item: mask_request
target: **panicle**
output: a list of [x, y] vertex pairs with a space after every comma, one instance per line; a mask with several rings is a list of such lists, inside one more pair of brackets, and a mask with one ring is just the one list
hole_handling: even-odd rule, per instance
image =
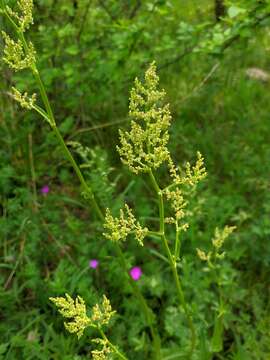
[[111, 349], [108, 344], [108, 341], [104, 339], [98, 338], [97, 339], [93, 339], [92, 342], [102, 346], [101, 350], [96, 349], [91, 351], [92, 356], [93, 360], [106, 360], [110, 358], [111, 350]]
[[183, 222], [180, 226], [179, 221], [186, 217], [187, 213], [186, 209], [188, 202], [185, 198], [186, 190], [181, 189], [181, 185], [190, 192], [195, 188], [199, 181], [201, 181], [206, 175], [206, 171], [205, 169], [202, 155], [198, 152], [197, 155], [197, 160], [194, 166], [191, 166], [190, 163], [187, 163], [184, 170], [179, 168], [174, 164], [172, 159], [169, 156], [168, 164], [170, 175], [172, 179], [172, 184], [167, 187], [163, 191], [168, 201], [169, 201], [174, 212], [174, 218], [169, 218], [167, 221], [170, 223], [176, 223], [178, 227], [178, 231], [185, 231], [189, 226], [187, 222]]
[[31, 68], [35, 65], [36, 61], [36, 53], [33, 44], [29, 41], [27, 52], [25, 50], [23, 44], [21, 40], [14, 41], [12, 38], [3, 31], [2, 30], [2, 35], [5, 43], [3, 60], [8, 64], [10, 68], [16, 71], [22, 70], [27, 68]]
[[168, 129], [171, 121], [171, 117], [169, 105], [161, 105], [166, 93], [157, 89], [159, 78], [156, 73], [156, 67], [153, 62], [147, 71], [146, 70], [144, 85], [136, 78], [134, 87], [131, 91], [129, 111], [129, 114], [132, 119], [130, 131], [120, 131], [120, 144], [117, 148], [123, 163], [127, 165], [132, 172], [136, 173], [149, 171], [151, 169], [156, 169], [169, 158], [169, 152], [167, 148], [169, 137]]
[[228, 226], [226, 225], [221, 231], [218, 227], [217, 229], [216, 227], [214, 237], [212, 240], [212, 244], [214, 248], [214, 251], [211, 251], [207, 254], [203, 251], [197, 248], [197, 254], [200, 259], [209, 263], [209, 265], [213, 266], [213, 264], [211, 264], [211, 260], [219, 259], [223, 259], [225, 256], [225, 252], [220, 252], [220, 250], [223, 245], [225, 241], [228, 237], [236, 228], [235, 226]]
[[61, 297], [49, 298], [57, 307], [59, 312], [62, 316], [69, 320], [65, 324], [66, 329], [71, 333], [75, 333], [80, 339], [86, 327], [90, 326], [95, 327], [101, 328], [103, 325], [107, 325], [112, 316], [117, 312], [113, 311], [110, 302], [104, 294], [103, 297], [103, 301], [101, 305], [97, 304], [93, 306], [91, 318], [87, 316], [85, 303], [83, 299], [79, 296], [74, 300], [67, 294], [65, 294], [65, 298]]
[[212, 238], [212, 243], [214, 247], [215, 247], [217, 251], [222, 247], [225, 241], [228, 237], [236, 228], [235, 226], [225, 226], [224, 229], [221, 230], [218, 228], [215, 229], [215, 234], [213, 240]]
[[22, 93], [14, 87], [12, 87], [12, 96], [21, 106], [23, 108], [30, 110], [32, 109], [36, 101], [36, 94], [32, 94], [30, 98], [27, 93], [28, 92]]
[[207, 255], [203, 250], [201, 250], [198, 248], [196, 249], [198, 257], [203, 261], [210, 261], [211, 256], [211, 252], [210, 251]]
[[194, 166], [193, 166], [188, 162], [186, 163], [184, 171], [179, 168], [175, 165], [170, 157], [168, 161], [169, 171], [170, 171], [170, 175], [175, 185], [181, 185], [185, 184], [190, 186], [194, 186], [198, 184], [197, 183], [205, 178], [207, 174], [204, 164], [204, 159], [200, 152], [197, 152], [197, 160]]
[[108, 324], [111, 318], [111, 317], [115, 315], [116, 311], [113, 311], [111, 306], [110, 302], [104, 294], [103, 296], [103, 301], [101, 305], [97, 304], [94, 307], [93, 306], [91, 319], [92, 323], [96, 324], [101, 327], [101, 326], [106, 325]]
[[80, 338], [83, 334], [85, 328], [91, 325], [91, 319], [87, 316], [86, 311], [86, 307], [83, 299], [79, 296], [74, 300], [66, 293], [66, 298], [62, 297], [50, 298], [50, 300], [57, 306], [59, 313], [65, 318], [69, 320], [64, 323], [65, 326], [68, 331], [75, 334]]
[[13, 10], [9, 7], [7, 5], [6, 10], [9, 15], [15, 19], [18, 24], [19, 29], [23, 32], [29, 28], [33, 23], [33, 0], [18, 0], [17, 3], [20, 13], [17, 12]]
[[109, 209], [106, 210], [104, 229], [107, 230], [103, 234], [106, 238], [114, 242], [125, 241], [129, 234], [134, 233], [136, 239], [140, 245], [143, 245], [143, 240], [147, 233], [148, 229], [142, 227], [133, 214], [132, 211], [126, 203], [124, 209], [120, 209], [119, 217], [113, 217]]

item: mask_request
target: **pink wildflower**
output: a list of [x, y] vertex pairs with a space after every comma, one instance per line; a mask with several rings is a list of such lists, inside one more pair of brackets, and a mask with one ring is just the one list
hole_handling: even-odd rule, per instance
[[129, 273], [132, 278], [134, 281], [138, 281], [140, 278], [142, 274], [142, 271], [140, 267], [138, 266], [136, 266], [132, 268]]
[[95, 269], [99, 266], [99, 261], [95, 259], [91, 259], [89, 262], [89, 267]]
[[44, 185], [41, 189], [41, 193], [45, 195], [49, 193], [50, 189], [48, 185]]

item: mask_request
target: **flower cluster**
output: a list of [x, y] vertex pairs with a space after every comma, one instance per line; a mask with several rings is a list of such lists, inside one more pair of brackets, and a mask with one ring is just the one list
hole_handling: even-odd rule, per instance
[[197, 254], [200, 259], [204, 261], [207, 261], [211, 266], [211, 260], [219, 259], [223, 259], [225, 255], [225, 252], [220, 252], [220, 250], [223, 245], [225, 241], [229, 236], [235, 229], [237, 227], [233, 226], [226, 226], [221, 230], [217, 228], [216, 227], [214, 237], [212, 240], [212, 244], [214, 248], [214, 251], [209, 251], [211, 252], [206, 253], [202, 250], [197, 248]]
[[205, 178], [207, 174], [206, 171], [204, 164], [204, 159], [200, 152], [197, 152], [197, 160], [194, 166], [192, 166], [188, 161], [185, 165], [185, 166], [184, 170], [180, 169], [181, 168], [176, 167], [171, 158], [169, 158], [168, 163], [171, 178], [172, 178], [174, 186], [175, 185], [183, 185], [196, 186], [198, 182]]
[[84, 330], [89, 326], [99, 330], [103, 338], [96, 338], [91, 341], [102, 346], [101, 350], [96, 349], [91, 352], [94, 360], [103, 360], [107, 359], [110, 354], [116, 350], [110, 343], [108, 339], [101, 330], [102, 326], [107, 325], [112, 317], [116, 312], [112, 310], [110, 302], [104, 294], [103, 297], [103, 301], [101, 305], [97, 304], [92, 308], [92, 313], [91, 317], [87, 317], [85, 304], [83, 299], [79, 296], [74, 300], [66, 293], [66, 298], [62, 297], [50, 298], [51, 301], [57, 306], [58, 310], [62, 316], [69, 320], [64, 323], [66, 329], [71, 333], [75, 334], [80, 338], [83, 334]]
[[30, 27], [33, 23], [33, 14], [32, 16], [33, 10], [33, 0], [18, 0], [17, 3], [19, 9], [21, 13], [21, 14], [18, 13], [7, 6], [6, 10], [9, 16], [15, 19], [18, 24], [19, 29], [23, 32]]
[[91, 325], [91, 319], [87, 316], [86, 311], [86, 307], [83, 299], [79, 295], [75, 301], [66, 293], [66, 298], [61, 297], [51, 298], [49, 299], [57, 306], [59, 313], [65, 318], [69, 320], [64, 323], [66, 329], [71, 333], [77, 334], [78, 338], [82, 336], [85, 329], [86, 328]]
[[108, 344], [108, 341], [104, 339], [98, 338], [94, 339], [92, 339], [92, 342], [102, 346], [101, 350], [97, 350], [97, 349], [91, 351], [92, 356], [93, 360], [106, 360], [111, 353], [111, 349]]
[[212, 243], [214, 247], [218, 252], [221, 247], [222, 247], [225, 241], [228, 237], [235, 229], [237, 227], [233, 226], [225, 226], [224, 229], [220, 230], [221, 229], [217, 228], [215, 230], [214, 238], [212, 239]]
[[117, 148], [123, 163], [127, 165], [131, 171], [135, 173], [144, 172], [157, 168], [164, 162], [168, 160], [169, 156], [169, 152], [167, 148], [167, 144], [169, 139], [168, 129], [170, 125], [171, 116], [168, 104], [163, 107], [162, 102], [165, 96], [165, 91], [159, 91], [157, 88], [159, 82], [159, 78], [156, 73], [156, 67], [153, 62], [146, 72], [144, 85], [136, 78], [135, 85], [131, 92], [129, 112], [132, 119], [130, 132], [126, 131], [120, 131], [120, 144]]
[[103, 297], [103, 301], [101, 305], [97, 304], [93, 307], [92, 312], [91, 321], [99, 326], [107, 325], [109, 322], [111, 318], [116, 312], [117, 311], [113, 311], [111, 306], [110, 302], [104, 294]]
[[206, 177], [206, 171], [204, 165], [204, 160], [201, 154], [198, 151], [197, 156], [197, 160], [195, 165], [191, 166], [189, 162], [186, 164], [184, 169], [181, 169], [175, 166], [171, 158], [169, 158], [168, 163], [170, 175], [172, 179], [172, 184], [165, 188], [163, 192], [167, 199], [171, 204], [171, 206], [174, 212], [174, 218], [165, 219], [168, 221], [166, 222], [176, 223], [178, 227], [178, 231], [183, 230], [187, 230], [189, 224], [185, 222], [179, 226], [180, 219], [181, 220], [187, 215], [185, 209], [189, 203], [185, 198], [183, 189], [180, 188], [181, 186], [188, 187], [190, 193], [190, 188], [194, 189], [200, 180]]
[[139, 222], [137, 222], [135, 217], [130, 209], [126, 203], [124, 209], [120, 209], [120, 217], [113, 217], [109, 209], [106, 210], [105, 222], [104, 227], [107, 232], [103, 233], [106, 238], [114, 242], [125, 241], [129, 234], [134, 233], [137, 241], [143, 246], [143, 238], [147, 235], [148, 229], [141, 226]]
[[33, 45], [30, 41], [26, 51], [21, 40], [14, 41], [12, 38], [3, 31], [2, 30], [2, 35], [5, 43], [3, 60], [8, 64], [10, 68], [16, 71], [22, 70], [27, 68], [31, 68], [35, 65], [36, 61], [36, 53]]
[[32, 109], [36, 101], [36, 94], [33, 94], [30, 98], [27, 93], [27, 92], [22, 94], [20, 91], [13, 87], [12, 88], [12, 96], [21, 106], [23, 108], [30, 110]]
[[103, 325], [107, 325], [112, 316], [116, 313], [111, 309], [110, 301], [103, 294], [103, 301], [101, 305], [97, 304], [92, 308], [92, 313], [91, 317], [88, 317], [86, 311], [86, 307], [83, 299], [79, 296], [74, 300], [66, 293], [66, 298], [62, 297], [50, 298], [50, 300], [57, 306], [59, 313], [65, 318], [69, 320], [64, 323], [65, 327], [70, 333], [74, 333], [80, 338], [83, 334], [84, 330], [89, 326], [101, 328]]

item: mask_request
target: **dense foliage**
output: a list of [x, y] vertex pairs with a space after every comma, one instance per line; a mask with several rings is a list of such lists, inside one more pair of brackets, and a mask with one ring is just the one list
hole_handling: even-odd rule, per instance
[[[193, 314], [198, 338], [194, 359], [267, 360], [270, 356], [269, 270], [270, 260], [270, 206], [269, 183], [270, 164], [269, 85], [269, 29], [270, 7], [267, 0], [223, 1], [223, 11], [219, 0], [185, 1], [42, 0], [34, 4], [34, 22], [25, 36], [32, 41], [37, 53], [37, 63], [61, 133], [103, 209], [108, 208], [116, 215], [125, 202], [136, 209], [136, 216], [143, 225], [158, 225], [157, 200], [147, 175], [135, 176], [120, 161], [116, 148], [119, 143], [118, 129], [130, 129], [128, 114], [129, 94], [135, 77], [142, 79], [149, 63], [156, 62], [162, 88], [166, 90], [172, 113], [169, 149], [174, 161], [182, 165], [188, 161], [193, 163], [197, 150], [204, 156], [208, 176], [190, 196], [188, 210], [189, 229], [181, 235], [181, 256], [178, 266], [186, 299]], [[11, 97], [12, 86], [23, 92], [39, 94], [34, 78], [27, 69], [13, 73], [3, 60], [1, 64], [0, 173], [0, 359], [79, 359], [87, 359], [96, 345], [88, 340], [97, 336], [92, 328], [78, 339], [67, 333], [49, 298], [69, 294], [73, 297], [80, 294], [89, 308], [101, 301], [104, 293], [117, 313], [106, 332], [111, 341], [131, 359], [148, 359], [151, 353], [151, 334], [116, 255], [114, 245], [102, 235], [104, 229], [82, 189], [49, 124], [36, 113], [22, 109]], [[169, 265], [159, 240], [149, 236], [142, 247], [132, 237], [122, 244], [128, 268], [138, 266], [143, 274], [136, 283], [156, 316], [161, 338], [163, 359], [186, 359], [183, 351], [190, 343], [190, 334], [185, 312], [179, 309]], [[219, 291], [215, 283], [215, 276], [198, 256], [196, 248], [209, 252], [216, 227], [223, 228], [227, 224], [237, 228], [224, 245], [226, 255], [219, 270], [223, 289], [223, 313], [219, 307]], [[1, 1], [1, 27], [12, 39], [15, 34], [3, 12], [6, 3], [13, 9], [17, 1]], [[160, 176], [165, 184], [169, 177], [162, 167]], [[216, 313], [222, 316], [222, 327], [219, 332]], [[5, 34], [1, 44], [3, 58], [7, 58], [4, 49]]]

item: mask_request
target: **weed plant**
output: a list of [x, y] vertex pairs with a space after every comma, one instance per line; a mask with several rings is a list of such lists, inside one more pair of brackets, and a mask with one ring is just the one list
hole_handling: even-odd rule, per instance
[[[82, 338], [77, 346], [73, 338], [63, 338], [60, 331], [54, 332], [54, 328], [37, 309], [31, 314], [33, 321], [28, 323], [25, 318], [22, 333], [28, 331], [27, 340], [19, 334], [13, 338], [11, 343], [3, 343], [0, 348], [4, 358], [16, 357], [21, 347], [25, 358], [48, 358], [60, 356], [66, 359], [75, 357], [69, 353], [77, 353], [78, 359], [91, 351], [93, 358], [101, 359], [111, 355], [121, 358], [141, 358], [168, 359], [179, 358], [209, 359], [217, 357], [226, 358], [227, 354], [232, 358], [265, 358], [269, 353], [269, 344], [265, 335], [269, 317], [263, 309], [265, 300], [252, 295], [259, 328], [243, 342], [242, 337], [249, 323], [248, 312], [242, 312], [243, 318], [237, 319], [237, 302], [246, 298], [247, 294], [243, 287], [236, 288], [234, 281], [240, 281], [236, 270], [226, 258], [222, 249], [225, 240], [235, 228], [226, 226], [215, 230], [211, 249], [206, 241], [216, 222], [221, 222], [216, 213], [222, 213], [222, 219], [237, 224], [245, 222], [249, 215], [244, 211], [236, 211], [244, 205], [234, 199], [221, 204], [215, 192], [209, 196], [208, 190], [204, 188], [205, 195], [197, 201], [196, 190], [206, 173], [200, 152], [195, 165], [176, 166], [168, 149], [169, 131], [171, 116], [168, 105], [162, 103], [166, 92], [159, 90], [155, 64], [147, 70], [144, 83], [136, 79], [130, 98], [131, 131], [121, 131], [118, 151], [123, 162], [133, 174], [131, 184], [118, 195], [115, 190], [119, 177], [109, 181], [112, 171], [104, 152], [100, 149], [91, 150], [73, 141], [66, 143], [57, 125], [37, 64], [34, 46], [26, 40], [25, 32], [32, 22], [32, 1], [18, 1], [18, 13], [2, 3], [2, 11], [12, 26], [15, 36], [3, 34], [5, 42], [4, 59], [14, 71], [29, 69], [40, 95], [29, 95], [13, 88], [13, 97], [25, 109], [35, 111], [44, 118], [58, 141], [57, 154], [62, 152], [73, 168], [80, 182], [83, 202], [66, 198], [60, 199], [57, 193], [53, 194], [49, 183], [41, 186], [42, 201], [51, 209], [47, 212], [39, 205], [36, 175], [32, 153], [33, 140], [30, 131], [27, 138], [27, 146], [31, 183], [30, 190], [21, 191], [4, 206], [4, 217], [11, 213], [18, 214], [18, 230], [16, 239], [19, 243], [19, 255], [11, 273], [4, 284], [4, 291], [8, 290], [12, 282], [19, 285], [20, 277], [13, 278], [17, 267], [21, 265], [27, 246], [27, 256], [37, 256], [36, 262], [25, 260], [25, 267], [20, 276], [24, 282], [22, 287], [14, 290], [17, 294], [47, 307], [47, 311], [52, 311], [48, 301], [50, 295], [66, 320], [66, 329]], [[105, 289], [119, 310], [119, 318], [105, 334], [103, 328], [115, 314], [108, 299], [96, 293], [96, 289]], [[84, 300], [78, 296], [75, 301], [69, 296], [57, 297], [66, 292], [75, 295], [80, 293], [88, 304], [97, 303], [92, 309], [91, 316], [87, 314]], [[8, 166], [2, 180], [6, 190], [10, 191], [10, 180], [13, 169]], [[74, 207], [74, 212], [58, 211], [54, 203], [63, 201]], [[83, 333], [88, 326], [95, 345], [85, 348]], [[254, 233], [262, 237], [262, 231], [267, 231], [267, 217], [263, 215], [264, 226], [254, 224]], [[198, 220], [204, 210], [213, 211], [213, 216], [201, 226]], [[136, 258], [142, 263], [148, 263], [142, 271], [155, 274], [141, 283], [142, 265], [138, 266]], [[43, 326], [44, 353], [40, 354], [39, 340], [40, 336], [37, 323]], [[63, 237], [62, 230], [53, 224], [62, 222], [63, 214], [65, 219], [65, 227], [71, 234]], [[6, 311], [16, 307], [16, 298], [10, 296], [5, 303]], [[237, 247], [232, 246], [230, 260], [234, 261], [242, 256]], [[42, 237], [45, 231], [50, 244], [42, 244], [42, 255], [37, 240]], [[48, 285], [46, 298], [39, 290], [45, 285], [38, 280], [44, 276]], [[222, 166], [223, 173], [238, 172], [228, 158], [228, 170]], [[84, 269], [80, 266], [87, 258], [90, 250], [95, 256]], [[9, 240], [4, 236], [4, 258], [8, 259]], [[95, 275], [89, 289], [89, 279], [84, 276], [91, 268]], [[235, 346], [228, 349], [225, 339], [229, 340], [233, 333]], [[202, 152], [207, 155], [209, 144], [204, 144], [203, 138], [200, 143]], [[142, 213], [141, 221], [137, 220], [132, 209], [135, 204], [139, 205], [135, 213]], [[90, 204], [91, 223], [89, 227], [85, 209]], [[55, 261], [55, 252], [59, 258], [64, 257], [57, 268], [53, 268]], [[97, 240], [95, 246], [87, 234], [88, 229]], [[64, 168], [60, 175], [61, 179], [70, 179]], [[22, 204], [31, 204], [30, 208], [21, 213]], [[99, 271], [106, 263], [106, 274], [100, 275]], [[174, 130], [172, 138], [175, 145], [178, 132]], [[77, 259], [73, 258], [70, 248], [76, 249]], [[264, 334], [260, 342], [255, 340], [258, 333]], [[136, 189], [135, 195], [130, 195], [129, 187]], [[238, 232], [234, 238], [238, 244], [241, 237]], [[145, 196], [142, 183], [151, 195]], [[184, 151], [191, 157], [188, 144]], [[44, 267], [37, 268], [36, 264], [44, 262]], [[137, 239], [137, 245], [126, 238]], [[78, 159], [83, 159], [84, 164], [80, 167]], [[54, 144], [53, 138], [48, 138], [49, 143]], [[73, 268], [79, 269], [74, 277]], [[31, 130], [30, 121], [26, 126]], [[97, 332], [101, 338], [95, 339]], [[76, 150], [73, 156], [70, 149]], [[184, 130], [190, 132], [188, 125]], [[191, 232], [186, 231], [189, 224]], [[72, 184], [68, 189], [72, 193]], [[131, 327], [128, 336], [126, 330]]]

